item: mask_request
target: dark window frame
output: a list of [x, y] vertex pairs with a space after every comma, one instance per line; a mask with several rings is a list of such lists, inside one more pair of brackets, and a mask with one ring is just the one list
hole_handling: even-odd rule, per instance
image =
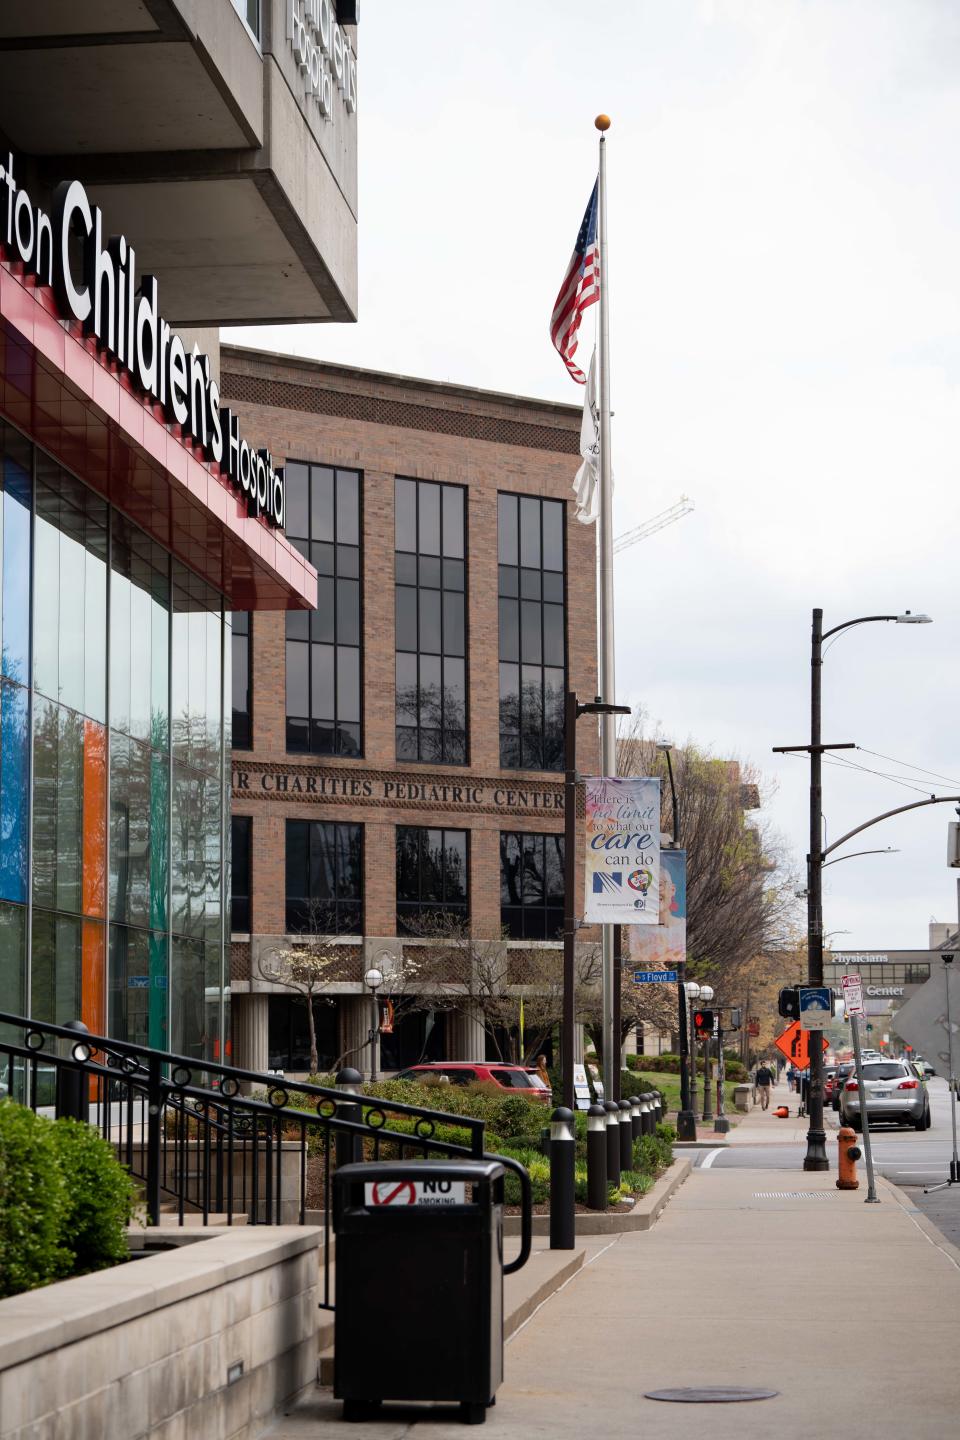
[[[396, 827], [396, 860], [397, 878], [396, 893], [397, 931], [401, 936], [418, 934], [417, 920], [428, 923], [432, 917], [447, 916], [459, 917], [468, 926], [470, 921], [470, 830], [458, 827], [402, 825]], [[453, 883], [447, 871], [448, 836], [463, 836], [464, 867], [463, 872], [463, 900], [448, 898], [448, 887]], [[429, 880], [429, 872], [425, 861], [430, 832], [439, 833], [442, 857], [441, 894], [439, 900], [425, 893]], [[410, 899], [401, 897], [401, 881], [403, 868], [410, 860], [414, 843], [416, 847], [416, 879], [417, 897]], [[408, 923], [415, 916], [414, 924]]]
[[[563, 711], [569, 664], [567, 585], [567, 505], [565, 501], [510, 492], [498, 492], [498, 624], [500, 765], [501, 769], [558, 772], [564, 765]], [[546, 564], [548, 541], [546, 521], [547, 506], [556, 506], [560, 513], [560, 566]], [[532, 505], [537, 507], [537, 532], [524, 532], [523, 514]], [[522, 564], [525, 548], [536, 552], [537, 564]], [[562, 640], [562, 657], [556, 655], [557, 626]], [[535, 727], [528, 724], [531, 707], [538, 718]]]
[[[501, 925], [510, 939], [556, 941], [562, 938], [564, 894], [564, 835], [557, 832], [500, 831], [499, 843], [500, 859]], [[548, 859], [547, 848], [551, 843], [554, 847], [559, 868], [559, 889], [551, 891], [548, 881]], [[527, 857], [532, 855], [539, 863], [539, 896], [531, 896], [528, 875], [537, 873], [528, 864]], [[510, 850], [515, 847], [516, 869], [509, 873]]]
[[[363, 874], [365, 837], [363, 823], [322, 820], [287, 819], [285, 826], [285, 921], [287, 934], [364, 935], [364, 891]], [[341, 895], [339, 887], [340, 875], [334, 870], [335, 894], [326, 898], [311, 894], [314, 848], [322, 837], [328, 846], [332, 841], [335, 853], [339, 834], [327, 835], [323, 832], [355, 832], [347, 841], [348, 847], [355, 839], [357, 846], [356, 863], [359, 882], [357, 895]], [[296, 835], [295, 827], [304, 827], [306, 831], [306, 859], [305, 894], [291, 893], [292, 838]], [[319, 906], [330, 907], [335, 922], [334, 927], [313, 931], [311, 905], [319, 921]]]
[[[289, 540], [318, 570], [319, 581], [333, 580], [332, 640], [318, 640], [313, 636], [315, 610], [307, 613], [306, 634], [296, 634], [304, 612], [287, 612], [285, 646], [285, 676], [291, 661], [291, 646], [297, 650], [296, 663], [300, 663], [299, 646], [306, 648], [306, 715], [292, 714], [287, 707], [289, 679], [285, 679], [285, 742], [287, 754], [308, 754], [329, 757], [363, 758], [364, 750], [364, 611], [363, 572], [364, 472], [359, 469], [303, 460], [289, 460], [285, 469], [288, 488], [295, 478], [290, 472], [293, 467], [303, 468], [306, 475], [306, 496], [307, 536], [296, 535], [291, 521], [285, 531]], [[314, 666], [320, 663], [317, 650], [332, 650], [333, 668], [333, 715], [319, 717], [314, 714]], [[357, 544], [338, 539], [339, 519], [339, 475], [354, 477], [357, 489]], [[332, 475], [332, 540], [321, 539], [314, 515], [313, 471], [329, 471]], [[357, 643], [339, 640], [339, 581], [357, 582]], [[355, 652], [357, 673], [356, 720], [341, 718], [340, 652]], [[332, 553], [332, 571], [317, 563], [321, 548]], [[306, 744], [297, 727], [306, 727]], [[322, 743], [330, 736], [332, 743]]]
[[[461, 767], [469, 764], [469, 534], [467, 486], [397, 475], [394, 488], [395, 500], [395, 673], [398, 679], [395, 732], [397, 762]], [[421, 505], [426, 487], [438, 489], [439, 547], [436, 552], [420, 550]], [[414, 532], [415, 549], [399, 547], [398, 518], [400, 485], [415, 486]], [[444, 492], [459, 492], [461, 501], [460, 555], [447, 553], [444, 514]], [[439, 663], [440, 714], [437, 726], [423, 725], [426, 661]], [[414, 704], [416, 723], [400, 723], [401, 714], [410, 709], [399, 705], [401, 656], [413, 657], [416, 673]], [[439, 649], [423, 649], [424, 593], [439, 595]], [[414, 595], [416, 649], [400, 645], [398, 617], [402, 592]], [[462, 667], [462, 712], [460, 726], [448, 721], [448, 665]], [[462, 650], [449, 649], [446, 596], [461, 596]], [[461, 585], [447, 582], [455, 573], [460, 575]], [[413, 579], [406, 578], [412, 567]], [[435, 579], [429, 574], [435, 568]]]
[[[252, 816], [231, 815], [231, 849], [230, 934], [252, 934]], [[245, 854], [245, 863], [238, 868], [238, 832], [245, 832], [246, 838], [243, 847]], [[245, 882], [238, 890], [238, 873], [241, 880]]]
[[[232, 705], [231, 726], [231, 749], [251, 750], [253, 746], [254, 702], [253, 677], [253, 621], [251, 611], [232, 612], [231, 623], [231, 701]], [[240, 708], [237, 704], [238, 667], [236, 662], [237, 651], [245, 648], [246, 676], [247, 674], [245, 704]], [[245, 647], [237, 643], [246, 640]], [[237, 628], [238, 620], [241, 628]]]

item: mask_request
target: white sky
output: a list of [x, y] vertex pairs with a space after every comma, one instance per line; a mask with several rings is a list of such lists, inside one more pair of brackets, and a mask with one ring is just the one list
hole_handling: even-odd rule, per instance
[[[548, 339], [548, 317], [596, 171], [594, 114], [612, 115], [608, 151], [616, 534], [689, 494], [697, 511], [618, 559], [618, 699], [642, 705], [668, 736], [756, 762], [771, 783], [767, 812], [802, 862], [807, 846], [806, 760], [772, 756], [771, 747], [809, 738], [809, 609], [822, 604], [826, 623], [909, 608], [934, 615], [932, 627], [864, 626], [841, 639], [824, 664], [824, 739], [856, 743], [947, 777], [943, 783], [861, 753], [850, 759], [915, 779], [922, 792], [960, 793], [956, 730], [960, 620], [955, 544], [960, 365], [960, 190], [956, 184], [960, 93], [960, 4], [955, 0], [604, 0], [529, 0], [507, 7], [456, 0], [363, 0], [360, 29], [360, 320], [357, 325], [243, 329], [230, 338], [330, 360], [582, 403]], [[949, 804], [915, 812], [868, 831], [860, 846], [897, 846], [899, 854], [856, 859], [826, 871], [825, 926], [839, 948], [925, 948], [928, 919], [956, 916], [955, 875], [944, 866]], [[824, 767], [828, 838], [918, 795], [877, 776]], [[588, 356], [597, 306], [580, 332]]]

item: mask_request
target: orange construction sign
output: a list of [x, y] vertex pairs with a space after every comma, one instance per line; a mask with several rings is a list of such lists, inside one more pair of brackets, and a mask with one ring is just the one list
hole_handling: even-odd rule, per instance
[[[775, 1045], [787, 1059], [800, 1069], [808, 1069], [810, 1062], [810, 1041], [814, 1032], [801, 1030], [799, 1022], [795, 1021], [775, 1040]], [[829, 1042], [821, 1035], [822, 1050], [826, 1051], [829, 1047]]]

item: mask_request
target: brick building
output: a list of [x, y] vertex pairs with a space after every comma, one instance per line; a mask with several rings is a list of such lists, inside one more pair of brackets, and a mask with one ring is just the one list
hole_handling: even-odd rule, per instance
[[[468, 919], [472, 936], [558, 950], [563, 900], [562, 700], [565, 683], [591, 697], [596, 689], [595, 533], [572, 516], [571, 484], [578, 462], [580, 408], [223, 346], [221, 388], [252, 439], [286, 464], [287, 534], [319, 570], [319, 608], [311, 617], [263, 613], [234, 619], [232, 1014], [236, 1063], [256, 1068], [305, 1069], [306, 1006], [270, 975], [273, 955], [304, 930], [336, 936], [342, 965], [330, 998], [316, 1007], [321, 1066], [350, 1051], [351, 1062], [369, 1068], [370, 997], [361, 977], [375, 963], [388, 977], [428, 912]], [[428, 1001], [409, 1010], [380, 1045], [384, 1069], [430, 1058], [482, 1058], [486, 1039], [475, 1013], [432, 1011]], [[596, 731], [583, 721], [578, 759], [583, 773], [597, 768]]]

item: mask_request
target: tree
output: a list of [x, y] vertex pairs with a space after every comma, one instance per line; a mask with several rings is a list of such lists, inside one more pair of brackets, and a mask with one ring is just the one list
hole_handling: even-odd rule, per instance
[[[294, 944], [277, 947], [258, 959], [258, 970], [263, 979], [289, 989], [306, 1007], [310, 1053], [310, 1074], [317, 1074], [319, 1067], [314, 1007], [316, 1003], [333, 1003], [334, 996], [328, 993], [331, 987], [351, 978], [356, 956], [362, 956], [362, 951], [347, 951], [337, 937], [324, 932], [328, 916], [328, 908], [323, 901], [311, 901], [307, 912], [307, 924], [299, 940]], [[420, 968], [416, 957], [405, 952], [384, 975], [382, 994], [391, 998], [397, 1014], [403, 1007], [412, 1008], [418, 1003], [416, 995]], [[337, 1070], [350, 1057], [372, 1042], [368, 1040], [336, 1057], [333, 1068]]]
[[276, 948], [258, 959], [258, 969], [263, 979], [285, 987], [295, 994], [306, 1006], [310, 1055], [310, 1075], [316, 1075], [319, 1070], [314, 1004], [318, 999], [330, 1004], [331, 997], [326, 995], [327, 987], [340, 976], [343, 966], [342, 957], [333, 938], [313, 934], [301, 944]]
[[[489, 941], [472, 936], [469, 922], [458, 915], [440, 911], [419, 918], [416, 932], [423, 943], [415, 948], [420, 1001], [438, 1009], [454, 1010], [468, 1008], [476, 1013], [501, 1061], [514, 1058], [504, 1052], [503, 1036], [517, 1028], [523, 999], [526, 1056], [537, 1054], [562, 1015], [563, 989], [563, 958], [560, 946], [511, 946], [505, 933]], [[579, 946], [576, 957], [576, 991], [581, 998], [588, 996], [599, 981], [599, 952], [596, 946]]]
[[[737, 1003], [746, 977], [759, 958], [795, 948], [798, 908], [795, 876], [790, 873], [782, 841], [762, 822], [748, 823], [746, 813], [760, 808], [761, 777], [754, 767], [731, 760], [721, 760], [691, 744], [671, 750], [680, 815], [680, 841], [687, 854], [687, 958], [690, 975], [713, 984], [718, 1003]], [[641, 717], [617, 743], [620, 775], [666, 775], [657, 735], [645, 735]], [[672, 832], [672, 811], [669, 783], [661, 787], [661, 829]]]

